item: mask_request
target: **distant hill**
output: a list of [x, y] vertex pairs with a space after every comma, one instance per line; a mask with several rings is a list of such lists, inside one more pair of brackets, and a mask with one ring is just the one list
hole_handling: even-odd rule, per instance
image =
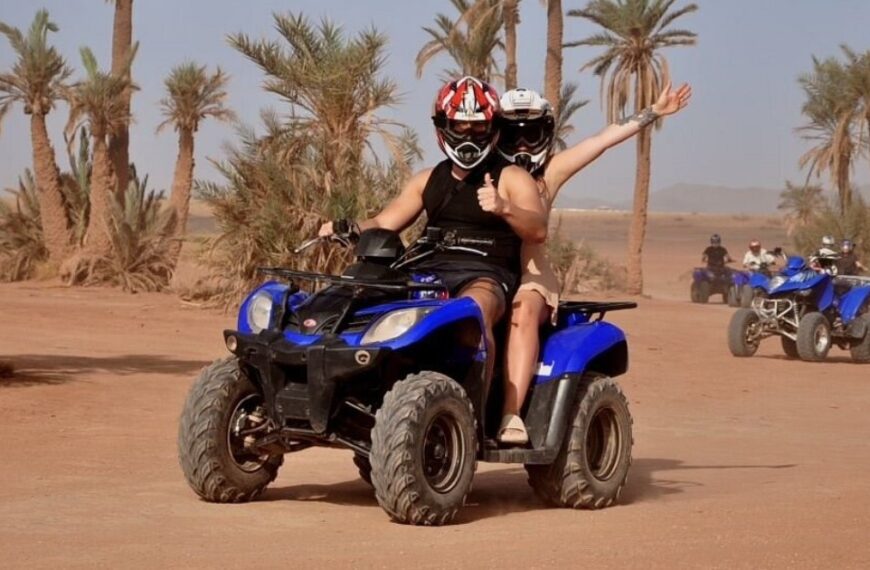
[[[649, 210], [659, 212], [689, 212], [719, 214], [767, 215], [776, 213], [781, 189], [754, 187], [737, 188], [699, 184], [680, 183], [651, 192]], [[614, 203], [592, 197], [571, 197], [566, 196], [558, 198], [556, 206], [561, 208], [630, 210], [632, 206], [631, 200], [624, 200]], [[870, 187], [862, 187], [858, 189], [865, 198], [870, 198]]]

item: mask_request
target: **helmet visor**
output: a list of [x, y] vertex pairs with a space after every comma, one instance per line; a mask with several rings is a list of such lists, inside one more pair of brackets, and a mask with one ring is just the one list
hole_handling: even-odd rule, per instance
[[547, 147], [552, 139], [553, 130], [551, 121], [543, 120], [531, 120], [529, 121], [506, 121], [502, 124], [499, 145], [503, 148], [513, 151], [526, 150], [536, 153]]
[[469, 142], [479, 146], [485, 146], [491, 143], [495, 135], [495, 130], [492, 121], [464, 121], [448, 119], [442, 115], [434, 117], [434, 124], [440, 131], [449, 144], [454, 145], [458, 145]]

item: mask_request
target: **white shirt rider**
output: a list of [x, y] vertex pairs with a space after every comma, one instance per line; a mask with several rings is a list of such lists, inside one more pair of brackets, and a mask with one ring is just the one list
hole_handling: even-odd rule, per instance
[[743, 261], [743, 266], [748, 269], [753, 270], [757, 270], [761, 268], [763, 264], [770, 265], [776, 262], [776, 258], [765, 249], [761, 248], [757, 254], [753, 253], [752, 250], [748, 250], [744, 256]]

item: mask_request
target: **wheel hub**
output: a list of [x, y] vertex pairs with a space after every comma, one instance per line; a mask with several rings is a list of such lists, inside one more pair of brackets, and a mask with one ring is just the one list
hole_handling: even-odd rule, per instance
[[440, 493], [446, 493], [453, 489], [457, 484], [461, 475], [464, 458], [465, 444], [456, 420], [451, 415], [442, 412], [434, 417], [429, 424], [424, 434], [422, 450], [422, 464], [424, 476], [433, 490]]
[[598, 409], [590, 422], [586, 436], [586, 459], [591, 472], [599, 481], [606, 481], [614, 475], [620, 462], [622, 434], [618, 424], [615, 412], [608, 407]]
[[268, 454], [258, 454], [246, 446], [245, 440], [252, 437], [250, 432], [255, 428], [261, 427], [264, 421], [260, 408], [263, 399], [257, 394], [251, 394], [239, 400], [230, 416], [227, 428], [227, 444], [231, 459], [236, 466], [243, 471], [250, 473], [258, 471], [269, 458]]

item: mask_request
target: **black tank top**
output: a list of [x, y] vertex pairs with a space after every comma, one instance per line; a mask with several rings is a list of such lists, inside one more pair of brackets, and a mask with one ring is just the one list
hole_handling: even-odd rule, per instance
[[[499, 157], [493, 157], [469, 172], [463, 180], [457, 180], [452, 174], [452, 162], [447, 159], [438, 164], [431, 173], [423, 192], [423, 200], [428, 219], [427, 226], [487, 237], [495, 240], [496, 246], [486, 257], [468, 253], [456, 252], [441, 252], [435, 255], [434, 259], [472, 260], [481, 261], [507, 269], [514, 273], [519, 270], [522, 240], [505, 220], [499, 216], [482, 210], [478, 202], [477, 191], [484, 183], [484, 176], [488, 171], [496, 188], [502, 170], [510, 164]], [[442, 205], [448, 194], [452, 194], [446, 204]]]

